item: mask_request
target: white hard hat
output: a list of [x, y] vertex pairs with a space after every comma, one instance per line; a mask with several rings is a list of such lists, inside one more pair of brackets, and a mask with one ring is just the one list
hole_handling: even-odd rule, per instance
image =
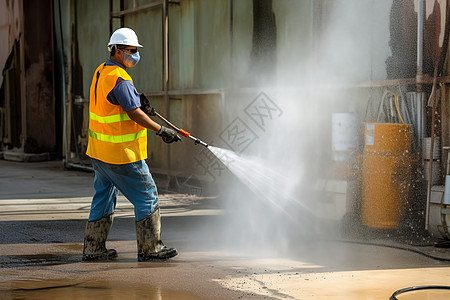
[[110, 40], [108, 44], [108, 48], [113, 45], [126, 45], [130, 46], [143, 47], [143, 46], [139, 44], [137, 35], [136, 34], [132, 29], [128, 28], [119, 28], [111, 35]]

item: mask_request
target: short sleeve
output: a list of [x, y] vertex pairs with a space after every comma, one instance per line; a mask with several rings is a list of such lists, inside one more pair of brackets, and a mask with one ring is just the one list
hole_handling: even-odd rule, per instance
[[138, 93], [135, 88], [135, 87], [131, 81], [119, 78], [118, 82], [112, 91], [112, 95], [116, 103], [120, 104], [124, 111], [128, 112], [129, 111], [137, 108], [141, 106], [140, 102], [140, 98]]

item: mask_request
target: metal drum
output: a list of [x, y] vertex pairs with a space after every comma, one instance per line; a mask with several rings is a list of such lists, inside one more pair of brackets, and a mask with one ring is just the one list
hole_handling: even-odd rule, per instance
[[411, 182], [411, 124], [379, 123], [365, 123], [365, 144], [362, 162], [363, 166], [362, 173], [362, 196], [361, 211], [363, 224], [373, 228], [388, 229], [397, 228], [404, 212], [410, 192]]

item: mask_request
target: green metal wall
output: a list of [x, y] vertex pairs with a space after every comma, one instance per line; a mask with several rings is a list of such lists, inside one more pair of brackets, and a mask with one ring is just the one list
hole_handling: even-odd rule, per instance
[[[72, 38], [72, 43], [78, 43], [79, 55], [79, 61], [82, 68], [82, 74], [83, 92], [82, 97], [89, 98], [89, 89], [93, 74], [95, 70], [105, 59], [109, 57], [106, 46], [110, 37], [109, 28], [109, 1], [98, 1], [80, 0], [82, 1], [73, 0], [75, 12], [74, 19], [76, 28], [71, 28]], [[78, 37], [73, 36], [76, 29]], [[72, 45], [74, 48], [76, 45]]]

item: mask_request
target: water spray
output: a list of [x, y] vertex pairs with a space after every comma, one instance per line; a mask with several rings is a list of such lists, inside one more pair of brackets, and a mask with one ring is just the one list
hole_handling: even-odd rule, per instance
[[159, 118], [178, 133], [179, 134], [185, 137], [189, 138], [193, 140], [195, 145], [199, 144], [205, 147], [208, 147], [208, 144], [197, 138], [193, 136], [188, 132], [182, 129], [177, 127], [166, 119], [161, 115], [151, 106], [149, 101], [143, 93], [140, 94], [141, 108], [147, 115], [152, 116], [156, 116]]

